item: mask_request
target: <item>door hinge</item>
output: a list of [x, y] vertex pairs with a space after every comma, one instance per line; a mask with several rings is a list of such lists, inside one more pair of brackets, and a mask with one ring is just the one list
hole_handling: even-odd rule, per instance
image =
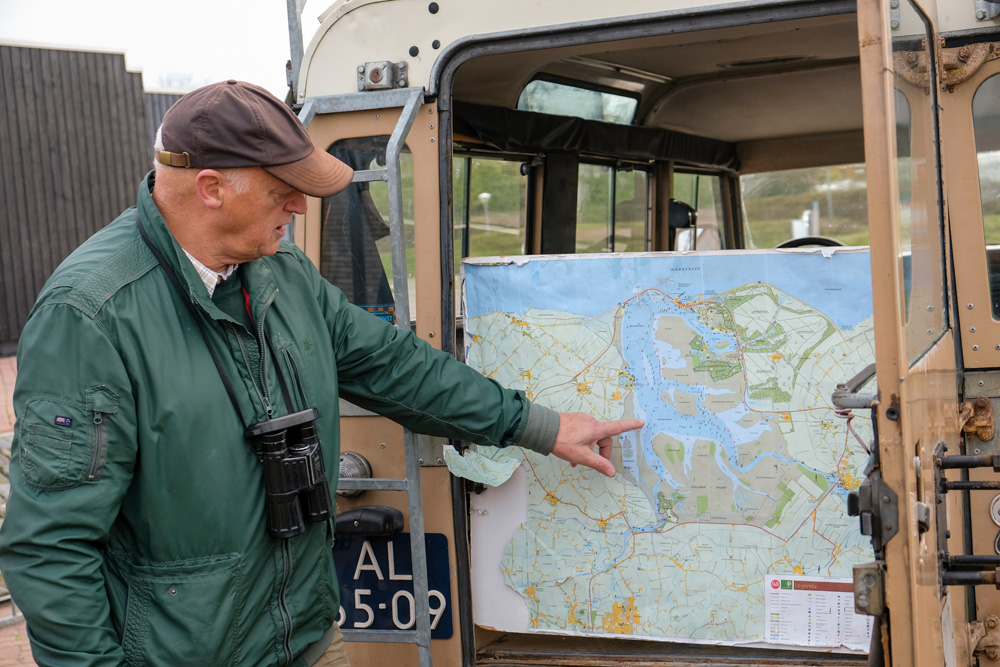
[[976, 44], [963, 46], [957, 49], [951, 49], [942, 52], [942, 85], [950, 91], [973, 76], [988, 61], [998, 57], [993, 44]]
[[981, 396], [974, 401], [963, 401], [959, 407], [959, 421], [962, 431], [967, 436], [974, 435], [984, 442], [992, 440], [994, 436], [994, 421], [991, 401], [986, 397]]
[[884, 613], [884, 564], [878, 561], [855, 565], [853, 569], [855, 609], [857, 613], [878, 617]]
[[977, 655], [981, 657], [984, 656], [992, 661], [1000, 660], [1000, 617], [992, 614], [983, 621], [975, 621], [968, 624], [970, 655], [970, 659]]

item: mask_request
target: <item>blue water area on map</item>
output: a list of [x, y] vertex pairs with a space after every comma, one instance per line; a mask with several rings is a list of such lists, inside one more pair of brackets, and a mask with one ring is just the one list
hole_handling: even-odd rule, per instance
[[[655, 506], [657, 500], [653, 495], [662, 480], [684, 496], [687, 484], [673, 477], [655, 448], [654, 437], [664, 434], [683, 444], [683, 472], [690, 480], [693, 476], [693, 457], [698, 441], [715, 443], [715, 467], [730, 480], [733, 488], [733, 503], [741, 512], [758, 504], [760, 492], [746, 485], [737, 475], [752, 470], [764, 460], [779, 461], [785, 464], [798, 466], [804, 463], [773, 453], [758, 453], [749, 460], [741, 448], [751, 446], [756, 449], [764, 432], [773, 428], [772, 423], [761, 419], [748, 428], [740, 428], [737, 423], [751, 410], [742, 402], [727, 411], [715, 413], [704, 406], [706, 397], [727, 391], [705, 385], [692, 385], [664, 376], [661, 346], [650, 345], [648, 341], [656, 339], [655, 325], [664, 317], [681, 318], [690, 330], [703, 338], [709, 347], [721, 353], [738, 352], [736, 339], [731, 332], [713, 329], [698, 317], [697, 309], [685, 308], [660, 292], [646, 291], [628, 305], [622, 314], [621, 341], [623, 360], [637, 380], [634, 387], [633, 405], [636, 418], [658, 425], [656, 429], [642, 429], [639, 444], [630, 437], [622, 443], [623, 465]], [[694, 415], [677, 410], [674, 401], [664, 401], [663, 396], [674, 397], [678, 391], [687, 393], [695, 399]], [[652, 479], [646, 479], [638, 459], [641, 451], [643, 463], [651, 469]], [[635, 527], [639, 530], [655, 530], [662, 522], [652, 526]]]
[[[656, 324], [664, 317], [677, 317], [716, 354], [738, 353], [738, 342], [732, 332], [711, 327], [699, 317], [698, 309], [686, 307], [684, 302], [717, 295], [751, 283], [765, 283], [782, 292], [827, 315], [840, 329], [852, 329], [872, 314], [869, 255], [866, 251], [837, 252], [827, 257], [819, 253], [757, 253], [687, 256], [580, 256], [528, 261], [522, 264], [464, 264], [468, 318], [498, 311], [522, 315], [530, 308], [555, 311], [595, 318], [628, 302], [621, 319], [621, 350], [628, 372], [635, 378], [633, 402], [636, 417], [659, 426], [640, 431], [639, 442], [633, 432], [621, 437], [623, 465], [655, 507], [655, 492], [663, 481], [683, 496], [688, 484], [672, 475], [654, 448], [653, 437], [662, 433], [683, 444], [683, 474], [691, 479], [696, 442], [714, 442], [716, 468], [732, 482], [734, 504], [740, 512], [759, 504], [761, 492], [746, 485], [739, 477], [764, 461], [802, 467], [822, 475], [835, 487], [837, 476], [817, 471], [799, 461], [773, 453], [757, 453], [762, 433], [774, 427], [772, 422], [757, 419], [748, 429], [737, 425], [750, 410], [744, 402], [722, 413], [712, 413], [704, 404], [708, 396], [726, 391], [706, 385], [690, 385], [672, 378], [663, 369], [682, 367], [684, 353], [656, 337]], [[679, 391], [694, 397], [694, 408], [681, 413], [671, 400]], [[657, 530], [664, 522], [659, 520], [654, 526], [632, 526], [639, 531]]]
[[749, 283], [763, 282], [826, 314], [840, 329], [852, 329], [872, 313], [870, 258], [866, 250], [835, 251], [827, 257], [820, 253], [754, 252], [696, 255], [653, 254], [637, 255], [581, 255], [546, 258], [518, 258], [524, 263], [496, 264], [463, 263], [468, 317], [473, 317], [496, 311], [522, 315], [530, 308], [556, 310], [572, 314], [596, 317], [644, 289], [659, 289], [676, 298], [686, 299], [720, 294]]

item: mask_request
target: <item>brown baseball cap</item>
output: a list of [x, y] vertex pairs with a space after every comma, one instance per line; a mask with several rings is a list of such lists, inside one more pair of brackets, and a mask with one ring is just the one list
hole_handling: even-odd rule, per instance
[[260, 167], [286, 184], [308, 195], [319, 197], [331, 196], [345, 189], [352, 179], [353, 171], [347, 164], [315, 146], [301, 122], [288, 106], [259, 86], [233, 79], [203, 87], [185, 94], [165, 113], [161, 128], [162, 150], [156, 152], [156, 160], [168, 166], [201, 169]]

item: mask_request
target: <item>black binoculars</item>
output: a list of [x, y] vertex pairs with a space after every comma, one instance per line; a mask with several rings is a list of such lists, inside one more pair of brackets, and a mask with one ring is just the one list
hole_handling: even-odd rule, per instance
[[321, 414], [314, 407], [306, 410], [257, 423], [247, 428], [247, 436], [258, 440], [257, 452], [263, 462], [266, 498], [265, 507], [268, 533], [274, 538], [291, 538], [305, 531], [305, 524], [325, 521], [333, 517], [334, 512], [322, 452], [314, 423]]

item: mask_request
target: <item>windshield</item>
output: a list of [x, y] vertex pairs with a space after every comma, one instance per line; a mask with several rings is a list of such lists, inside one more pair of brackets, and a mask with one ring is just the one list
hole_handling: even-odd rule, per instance
[[852, 164], [741, 175], [740, 182], [748, 248], [772, 248], [791, 240], [807, 237], [828, 237], [849, 246], [867, 245], [869, 241], [868, 230], [865, 164]]

